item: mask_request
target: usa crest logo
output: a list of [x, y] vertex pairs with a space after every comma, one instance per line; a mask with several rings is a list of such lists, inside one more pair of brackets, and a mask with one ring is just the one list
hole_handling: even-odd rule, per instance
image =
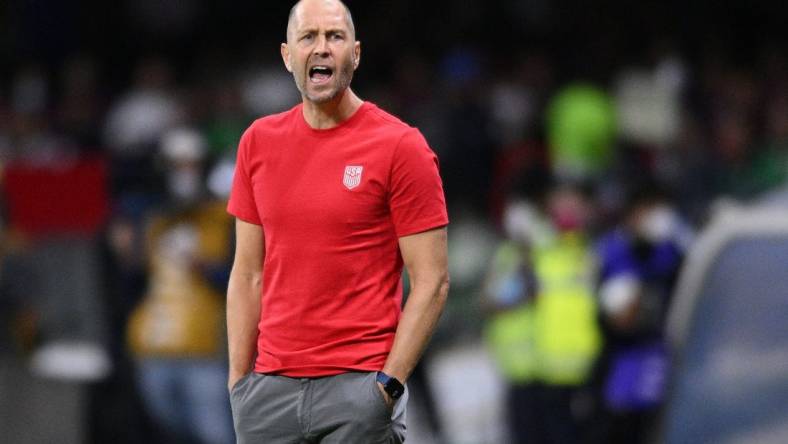
[[360, 184], [363, 170], [363, 166], [346, 166], [345, 169], [343, 179], [343, 184], [347, 189], [351, 190], [355, 188]]

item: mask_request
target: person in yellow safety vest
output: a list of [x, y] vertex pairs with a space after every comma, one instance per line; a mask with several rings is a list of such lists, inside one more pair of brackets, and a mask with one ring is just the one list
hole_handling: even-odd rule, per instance
[[535, 306], [534, 339], [538, 355], [538, 377], [541, 383], [539, 394], [542, 417], [542, 442], [568, 444], [581, 442], [583, 438], [583, 414], [578, 407], [583, 404], [584, 390], [601, 348], [601, 338], [594, 292], [594, 278], [596, 267], [591, 246], [587, 240], [587, 229], [592, 216], [592, 206], [585, 190], [576, 184], [563, 183], [556, 186], [547, 193], [544, 206], [556, 235], [533, 250], [532, 257], [538, 288]]
[[574, 186], [563, 185], [549, 192], [545, 204], [546, 217], [526, 203], [516, 202], [507, 206], [504, 225], [520, 229], [507, 229], [508, 239], [500, 245], [494, 258], [485, 289], [487, 306], [491, 314], [485, 333], [492, 356], [508, 384], [507, 403], [507, 417], [512, 442], [572, 443], [580, 440], [580, 428], [572, 408], [579, 391], [588, 378], [601, 347], [593, 285], [595, 265], [584, 231], [590, 208], [582, 192]]
[[518, 201], [509, 204], [505, 210], [504, 219], [506, 238], [499, 244], [488, 271], [483, 293], [483, 306], [488, 314], [484, 335], [488, 349], [506, 384], [506, 421], [512, 442], [519, 443], [525, 441], [538, 422], [535, 386], [537, 371], [537, 356], [534, 341], [533, 324], [535, 281], [530, 260], [531, 239], [535, 237], [533, 233], [540, 217], [534, 208], [526, 202]]
[[[519, 252], [520, 246], [510, 241], [504, 241], [498, 248], [494, 260], [494, 268], [499, 272], [503, 272], [500, 277], [495, 277], [498, 294], [494, 306], [489, 308], [493, 313], [486, 329], [486, 337], [500, 371], [507, 380], [518, 383], [527, 383], [533, 381], [537, 375], [536, 352], [533, 337], [534, 306], [525, 288], [528, 284], [526, 281], [528, 272], [523, 265]], [[513, 298], [510, 306], [502, 297], [505, 292], [511, 292], [508, 296]], [[514, 292], [521, 293], [515, 296]]]
[[547, 385], [564, 386], [578, 386], [586, 382], [599, 351], [601, 338], [597, 318], [597, 309], [594, 294], [593, 280], [595, 265], [591, 250], [582, 232], [571, 231], [558, 234], [555, 240], [546, 246], [534, 249], [532, 255], [534, 270], [539, 287], [535, 304], [534, 337], [538, 363], [537, 370], [538, 378]]

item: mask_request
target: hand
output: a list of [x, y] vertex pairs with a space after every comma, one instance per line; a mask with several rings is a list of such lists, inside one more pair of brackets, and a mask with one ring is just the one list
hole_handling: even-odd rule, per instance
[[379, 382], [377, 382], [378, 389], [379, 389], [383, 396], [386, 404], [389, 409], [393, 409], [394, 401], [392, 397], [386, 392], [383, 385]]
[[231, 373], [228, 379], [228, 391], [232, 391], [233, 387], [247, 374], [241, 373]]

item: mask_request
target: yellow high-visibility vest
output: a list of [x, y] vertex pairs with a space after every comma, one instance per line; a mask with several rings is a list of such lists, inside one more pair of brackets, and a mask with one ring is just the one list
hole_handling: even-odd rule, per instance
[[[536, 352], [533, 335], [533, 304], [526, 302], [511, 309], [494, 314], [487, 323], [485, 330], [485, 340], [497, 367], [506, 380], [511, 383], [522, 384], [532, 382], [536, 376], [537, 370]], [[504, 279], [513, 273], [517, 273], [523, 262], [522, 254], [519, 247], [510, 241], [501, 245], [496, 252], [492, 268], [492, 280]]]
[[587, 379], [601, 347], [601, 336], [597, 320], [597, 309], [593, 291], [594, 262], [592, 253], [582, 236], [573, 233], [559, 235], [553, 243], [536, 248], [532, 251], [532, 259], [538, 283], [538, 291], [533, 314], [533, 332], [538, 364], [538, 378], [549, 385], [580, 385]]
[[532, 382], [537, 375], [537, 355], [534, 342], [533, 327], [533, 306], [529, 304], [524, 304], [514, 309], [499, 313], [489, 322], [486, 331], [487, 343], [499, 370], [508, 381], [514, 383], [525, 383]]

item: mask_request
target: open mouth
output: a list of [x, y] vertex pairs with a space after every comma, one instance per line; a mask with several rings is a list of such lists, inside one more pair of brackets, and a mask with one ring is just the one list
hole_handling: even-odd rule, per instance
[[311, 83], [321, 84], [327, 82], [331, 78], [333, 74], [333, 70], [326, 66], [318, 65], [310, 68], [308, 72]]

